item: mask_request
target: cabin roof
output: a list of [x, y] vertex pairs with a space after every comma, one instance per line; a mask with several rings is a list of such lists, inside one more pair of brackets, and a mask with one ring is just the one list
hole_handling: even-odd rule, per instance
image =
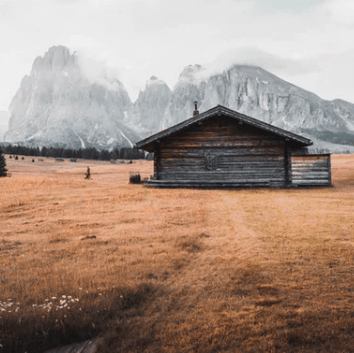
[[313, 144], [312, 141], [299, 135], [293, 133], [274, 126], [254, 118], [245, 115], [220, 105], [215, 106], [217, 107], [212, 108], [205, 112], [197, 115], [171, 127], [161, 131], [142, 140], [136, 143], [136, 147], [140, 149], [148, 148], [159, 140], [169, 136], [187, 128], [197, 123], [213, 116], [226, 116], [236, 120], [236, 121], [244, 123], [279, 136], [301, 145], [301, 147], [309, 146]]

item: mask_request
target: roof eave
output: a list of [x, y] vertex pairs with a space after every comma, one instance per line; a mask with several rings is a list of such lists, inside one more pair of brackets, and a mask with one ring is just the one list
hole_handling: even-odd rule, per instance
[[300, 144], [304, 146], [310, 146], [314, 143], [308, 139], [285, 130], [279, 128], [256, 119], [234, 111], [228, 108], [219, 105], [205, 112], [193, 117], [173, 126], [148, 137], [140, 141], [136, 144], [138, 148], [143, 149], [150, 144], [154, 144], [154, 142], [164, 138], [176, 132], [178, 132], [196, 123], [201, 120], [214, 116], [216, 114], [223, 114], [242, 121], [247, 124], [275, 134], [296, 143]]

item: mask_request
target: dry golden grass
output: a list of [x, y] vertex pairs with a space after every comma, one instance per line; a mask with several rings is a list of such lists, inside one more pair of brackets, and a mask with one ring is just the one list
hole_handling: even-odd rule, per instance
[[[100, 352], [354, 352], [354, 155], [333, 155], [332, 160], [334, 188], [326, 188], [279, 190], [220, 190], [150, 189], [143, 186], [128, 184], [129, 171], [139, 171], [143, 178], [152, 175], [152, 162], [140, 161], [130, 165], [85, 161], [57, 163], [52, 159], [31, 163], [32, 157], [17, 161], [7, 158], [7, 165], [12, 177], [0, 179], [0, 345], [0, 352], [41, 352], [45, 348], [101, 334], [104, 340]], [[92, 180], [84, 180], [87, 165], [91, 168]]]

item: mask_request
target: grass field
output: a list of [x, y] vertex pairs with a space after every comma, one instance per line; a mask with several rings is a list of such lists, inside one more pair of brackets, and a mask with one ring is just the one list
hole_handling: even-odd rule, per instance
[[[5, 156], [11, 177], [0, 178], [0, 345], [0, 352], [40, 352], [51, 347], [100, 335], [104, 339], [99, 352], [354, 352], [354, 155], [332, 155], [333, 188], [277, 190], [218, 190], [152, 189], [139, 185], [128, 184], [129, 171], [139, 171], [142, 177], [149, 177], [153, 168], [152, 162], [141, 161], [128, 165], [94, 161], [56, 162], [52, 159], [32, 162], [32, 156], [16, 161]], [[92, 180], [84, 180], [87, 165], [91, 168]]]

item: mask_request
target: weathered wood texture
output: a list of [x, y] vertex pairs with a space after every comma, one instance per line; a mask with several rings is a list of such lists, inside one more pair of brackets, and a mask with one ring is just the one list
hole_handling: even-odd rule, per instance
[[332, 185], [331, 175], [331, 171], [330, 154], [323, 155], [315, 155], [293, 156], [291, 157], [292, 179], [292, 184], [295, 186], [328, 186]]
[[[272, 135], [254, 127], [244, 124], [238, 124], [232, 119], [222, 116], [207, 120], [202, 123], [191, 126], [186, 130], [176, 133], [161, 141], [159, 147], [159, 151], [156, 158], [155, 179], [165, 181], [178, 182], [187, 181], [188, 185], [195, 182], [208, 184], [212, 185], [216, 183], [239, 186], [243, 184], [283, 187], [287, 185], [286, 168], [287, 164], [285, 142], [278, 136]], [[169, 185], [165, 182], [160, 184]]]

